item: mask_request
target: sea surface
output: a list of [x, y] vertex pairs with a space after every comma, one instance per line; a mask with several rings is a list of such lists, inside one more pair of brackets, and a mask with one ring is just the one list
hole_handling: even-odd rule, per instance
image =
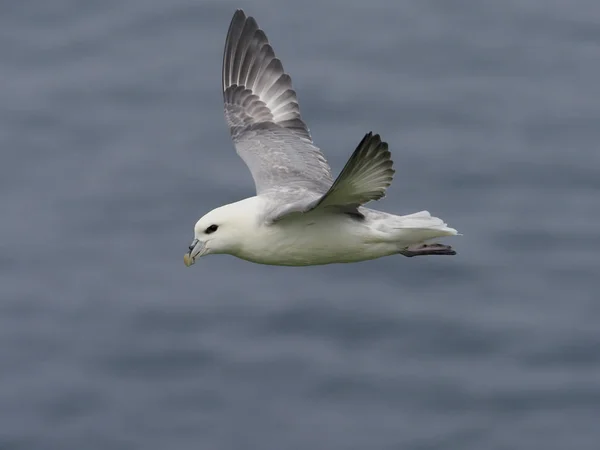
[[[1, 450], [301, 450], [395, 450], [596, 450], [600, 448], [600, 3], [596, 0], [402, 0], [205, 1], [201, 0], [8, 0], [0, 3], [0, 444]], [[233, 149], [223, 116], [220, 83], [222, 49], [231, 16], [239, 6], [257, 18], [294, 81], [305, 121], [337, 174], [366, 131], [378, 132], [390, 145], [397, 173], [385, 199], [371, 206], [402, 215], [426, 209], [464, 234], [448, 240], [459, 252], [456, 257], [389, 257], [357, 264], [299, 268], [261, 266], [226, 256], [205, 257], [188, 270], [182, 262], [197, 219], [210, 209], [255, 194], [251, 176]]]

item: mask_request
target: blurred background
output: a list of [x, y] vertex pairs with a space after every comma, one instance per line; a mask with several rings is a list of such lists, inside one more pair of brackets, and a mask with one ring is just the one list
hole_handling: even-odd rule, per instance
[[[538, 0], [274, 1], [172, 0], [25, 0], [0, 3], [0, 212], [0, 449], [88, 450], [153, 449], [594, 449], [600, 448], [600, 255], [600, 4], [594, 0], [550, 1]], [[182, 262], [197, 218], [216, 206], [255, 194], [251, 175], [234, 151], [223, 117], [220, 74], [225, 35], [234, 10], [241, 7], [258, 20], [294, 81], [306, 122], [337, 174], [366, 131], [378, 132], [390, 143], [397, 174], [385, 200], [371, 206], [401, 215], [428, 209], [465, 235], [448, 241], [459, 251], [458, 257], [386, 258], [359, 264], [301, 268], [259, 266], [227, 256], [211, 256], [187, 270]]]

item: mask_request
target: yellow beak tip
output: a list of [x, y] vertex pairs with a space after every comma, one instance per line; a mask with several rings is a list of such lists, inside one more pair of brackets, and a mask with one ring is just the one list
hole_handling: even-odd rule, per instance
[[194, 261], [187, 252], [185, 255], [184, 253], [184, 264], [188, 267], [190, 267], [194, 262]]

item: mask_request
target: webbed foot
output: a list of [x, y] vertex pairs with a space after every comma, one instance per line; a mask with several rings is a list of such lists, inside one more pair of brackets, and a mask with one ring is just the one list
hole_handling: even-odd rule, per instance
[[419, 256], [426, 255], [457, 255], [456, 251], [453, 250], [451, 246], [436, 243], [430, 244], [425, 244], [414, 244], [407, 247], [399, 253], [407, 257]]

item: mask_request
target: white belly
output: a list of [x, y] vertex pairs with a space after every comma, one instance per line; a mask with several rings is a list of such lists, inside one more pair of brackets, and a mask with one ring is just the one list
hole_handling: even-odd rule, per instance
[[380, 233], [373, 231], [366, 222], [359, 222], [354, 219], [344, 215], [322, 216], [310, 220], [309, 215], [298, 220], [283, 222], [259, 228], [254, 239], [246, 243], [235, 255], [240, 258], [262, 264], [298, 266], [354, 262], [378, 258], [396, 253], [399, 249], [397, 244], [381, 238]]

